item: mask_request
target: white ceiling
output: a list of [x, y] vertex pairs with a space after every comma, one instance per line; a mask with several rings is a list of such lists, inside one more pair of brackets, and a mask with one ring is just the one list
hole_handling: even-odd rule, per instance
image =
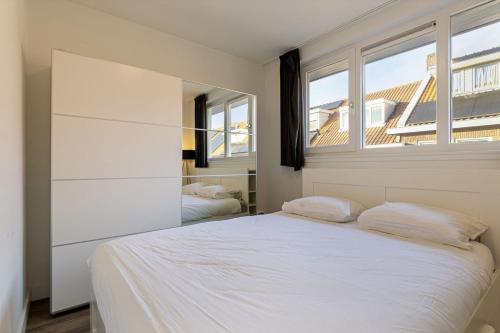
[[199, 95], [204, 94], [206, 94], [217, 88], [208, 85], [196, 83], [188, 81], [183, 81], [183, 99], [184, 101], [188, 100], [193, 99]]
[[78, 3], [186, 39], [261, 63], [265, 62], [287, 51], [349, 22], [360, 16], [394, 0], [197, 0], [69, 0]]

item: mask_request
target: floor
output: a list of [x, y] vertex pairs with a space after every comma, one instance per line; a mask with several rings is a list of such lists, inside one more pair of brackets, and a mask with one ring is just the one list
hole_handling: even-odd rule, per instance
[[65, 312], [54, 316], [50, 315], [49, 304], [49, 299], [37, 301], [30, 303], [30, 308], [26, 333], [86, 333], [90, 332], [90, 314], [89, 307], [87, 306]]

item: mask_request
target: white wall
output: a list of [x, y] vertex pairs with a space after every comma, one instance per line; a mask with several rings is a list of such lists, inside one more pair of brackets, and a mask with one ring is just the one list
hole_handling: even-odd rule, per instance
[[[264, 66], [265, 90], [265, 112], [261, 112], [261, 125], [259, 129], [259, 139], [265, 143], [260, 151], [259, 161], [261, 161], [260, 170], [265, 170], [265, 174], [260, 186], [265, 192], [265, 209], [269, 212], [279, 210], [283, 202], [301, 196], [301, 186], [302, 178], [300, 172], [295, 172], [290, 168], [279, 167], [280, 158], [279, 151], [280, 147], [279, 60], [275, 59]], [[423, 18], [451, 4], [455, 6], [461, 2], [465, 8], [481, 0], [442, 1], [434, 0], [415, 1], [411, 0], [401, 0], [385, 8], [380, 12], [370, 15], [310, 42], [300, 48], [302, 64], [316, 60], [338, 50], [344, 49], [359, 42], [372, 38], [390, 30]], [[466, 154], [438, 154], [430, 155], [407, 154], [396, 156], [386, 154], [381, 150], [369, 158], [362, 158], [357, 154], [343, 153], [306, 156], [306, 167], [343, 168], [454, 168], [458, 165], [462, 168], [500, 168], [500, 157], [499, 153], [473, 152]]]
[[56, 48], [83, 55], [120, 62], [180, 77], [188, 80], [255, 94], [261, 97], [262, 66], [234, 56], [182, 39], [100, 12], [62, 0], [41, 1], [37, 0], [28, 0], [27, 7], [26, 91], [27, 95], [27, 184], [29, 188], [27, 200], [29, 279], [33, 299], [47, 297], [49, 293], [49, 226], [50, 114], [50, 77], [51, 49]]
[[260, 121], [258, 131], [258, 137], [261, 143], [258, 159], [258, 172], [263, 173], [263, 180], [258, 184], [264, 194], [263, 206], [262, 203], [259, 208], [263, 209], [267, 212], [279, 211], [284, 201], [290, 200], [301, 196], [302, 187], [301, 182], [301, 171], [295, 172], [293, 168], [280, 166], [281, 157], [280, 152], [281, 139], [280, 130], [280, 68], [279, 61], [273, 61], [265, 66], [265, 99], [264, 112], [259, 113]]
[[24, 188], [24, 166], [23, 83], [23, 62], [21, 45], [24, 8], [23, 0], [2, 0], [0, 4], [0, 40], [1, 50], [0, 73], [0, 217], [0, 332], [19, 332], [22, 327], [24, 318], [26, 291], [25, 285]]

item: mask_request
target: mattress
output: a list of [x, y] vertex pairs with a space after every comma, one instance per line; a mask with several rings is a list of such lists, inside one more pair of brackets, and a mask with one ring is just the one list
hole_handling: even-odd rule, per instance
[[241, 213], [241, 205], [239, 200], [233, 198], [217, 199], [206, 198], [194, 195], [188, 195], [182, 194], [182, 222], [195, 221], [215, 217]]
[[478, 303], [490, 284], [493, 273], [493, 259], [488, 248], [476, 241], [470, 251], [444, 245], [410, 240], [357, 228], [355, 224], [323, 223], [281, 213], [200, 224], [131, 236], [104, 243], [97, 248], [90, 261], [92, 282], [98, 307], [108, 333], [119, 332], [286, 332], [347, 332], [426, 332], [445, 333], [462, 332]]

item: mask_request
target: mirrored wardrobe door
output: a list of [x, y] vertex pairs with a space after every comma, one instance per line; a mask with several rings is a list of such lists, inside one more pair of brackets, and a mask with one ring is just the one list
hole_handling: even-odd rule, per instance
[[182, 208], [182, 225], [202, 222], [228, 219], [257, 213], [256, 150], [256, 96], [220, 88], [184, 81], [183, 86], [183, 127]]

